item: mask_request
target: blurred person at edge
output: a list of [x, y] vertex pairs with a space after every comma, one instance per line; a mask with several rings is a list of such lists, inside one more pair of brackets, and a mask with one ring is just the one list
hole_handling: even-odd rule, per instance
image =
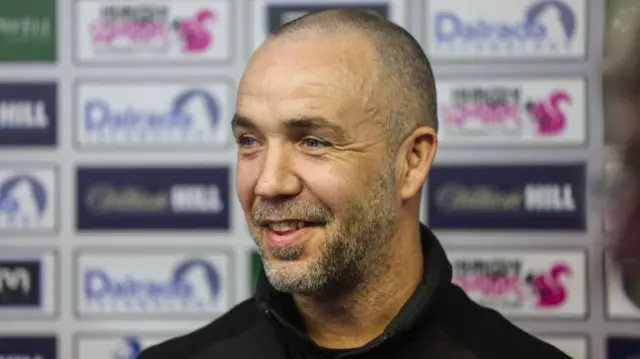
[[404, 29], [366, 11], [336, 9], [306, 15], [279, 28], [252, 56], [239, 85], [233, 130], [238, 146], [236, 190], [249, 227], [262, 255], [264, 266], [255, 297], [243, 302], [210, 324], [191, 333], [144, 350], [139, 359], [296, 359], [301, 358], [486, 359], [569, 358], [559, 350], [524, 332], [495, 311], [477, 305], [462, 290], [451, 283], [452, 269], [441, 246], [430, 230], [419, 221], [421, 193], [438, 145], [435, 84], [430, 64], [416, 40]]
[[605, 127], [608, 134], [607, 142], [613, 142], [619, 150], [620, 172], [612, 187], [614, 203], [612, 217], [616, 228], [607, 248], [616, 266], [621, 269], [623, 288], [630, 300], [640, 308], [640, 2], [621, 0], [610, 2], [608, 25], [605, 38], [605, 70], [604, 75]]

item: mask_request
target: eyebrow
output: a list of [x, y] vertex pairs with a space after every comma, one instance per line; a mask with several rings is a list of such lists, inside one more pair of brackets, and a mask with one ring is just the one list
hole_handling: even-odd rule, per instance
[[238, 114], [234, 114], [231, 123], [232, 130], [234, 131], [239, 127], [240, 127], [253, 130], [258, 128], [257, 127], [254, 122], [250, 119], [246, 117], [240, 116]]
[[[337, 141], [345, 141], [347, 137], [345, 130], [339, 125], [322, 117], [315, 116], [313, 117], [307, 117], [288, 119], [283, 122], [282, 126], [289, 131], [310, 131], [312, 130], [329, 132]], [[252, 130], [257, 130], [258, 128], [254, 121], [246, 117], [235, 114], [231, 122], [232, 129], [235, 131], [238, 127], [240, 127]]]

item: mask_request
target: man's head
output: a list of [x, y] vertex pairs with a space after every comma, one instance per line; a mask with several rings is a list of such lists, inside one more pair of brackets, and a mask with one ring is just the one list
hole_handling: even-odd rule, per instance
[[401, 228], [417, 224], [421, 190], [435, 153], [437, 129], [435, 87], [430, 65], [416, 41], [404, 30], [375, 15], [355, 10], [340, 9], [311, 14], [284, 25], [254, 53], [240, 83], [233, 127], [238, 147], [237, 192], [251, 231], [262, 253], [267, 277], [275, 288], [282, 291], [314, 296], [321, 296], [350, 291], [389, 264], [393, 252], [400, 244], [392, 240]]

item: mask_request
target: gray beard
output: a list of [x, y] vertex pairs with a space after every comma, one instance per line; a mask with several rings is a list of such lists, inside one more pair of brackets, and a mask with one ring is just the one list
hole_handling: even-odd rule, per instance
[[[274, 288], [278, 291], [318, 298], [332, 298], [354, 291], [368, 279], [377, 277], [377, 274], [387, 270], [392, 236], [395, 231], [394, 219], [395, 214], [393, 188], [393, 171], [389, 171], [370, 191], [370, 197], [362, 200], [352, 199], [353, 205], [348, 211], [349, 216], [343, 221], [339, 222], [332, 221], [324, 227], [328, 234], [325, 244], [319, 249], [321, 253], [317, 259], [311, 263], [298, 265], [305, 266], [303, 270], [293, 273], [276, 265], [270, 265], [269, 261], [264, 261], [266, 277]], [[303, 246], [296, 246], [285, 248], [271, 248], [271, 252], [278, 261], [294, 261], [300, 258], [303, 252]]]

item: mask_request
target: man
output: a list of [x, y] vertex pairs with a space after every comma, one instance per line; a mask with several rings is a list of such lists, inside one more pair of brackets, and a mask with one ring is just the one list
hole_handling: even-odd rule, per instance
[[403, 29], [367, 12], [341, 9], [311, 14], [280, 27], [253, 55], [240, 82], [233, 128], [238, 147], [237, 193], [248, 224], [263, 257], [264, 268], [255, 297], [240, 304], [225, 315], [204, 328], [146, 350], [140, 359], [361, 358], [483, 358], [569, 358], [559, 351], [515, 327], [496, 312], [474, 304], [462, 291], [451, 283], [451, 269], [444, 252], [430, 230], [419, 222], [421, 192], [436, 151], [437, 131], [435, 87], [430, 65], [417, 42]]

